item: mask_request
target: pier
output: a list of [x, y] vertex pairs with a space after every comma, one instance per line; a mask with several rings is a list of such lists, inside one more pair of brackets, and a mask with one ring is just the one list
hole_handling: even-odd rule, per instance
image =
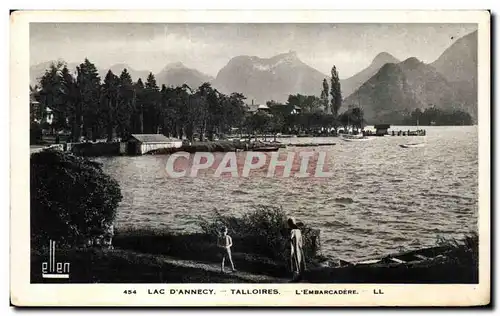
[[412, 130], [393, 130], [389, 132], [390, 125], [388, 124], [379, 124], [374, 126], [374, 127], [376, 131], [375, 132], [368, 130], [363, 130], [363, 136], [384, 136], [388, 135], [393, 136], [426, 136], [426, 130], [422, 129]]

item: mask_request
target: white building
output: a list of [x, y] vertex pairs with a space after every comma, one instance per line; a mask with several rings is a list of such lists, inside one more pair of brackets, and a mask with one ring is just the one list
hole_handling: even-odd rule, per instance
[[128, 142], [128, 154], [137, 154], [141, 155], [154, 150], [166, 148], [180, 148], [182, 145], [182, 140], [173, 138], [169, 138], [161, 134], [132, 134]]

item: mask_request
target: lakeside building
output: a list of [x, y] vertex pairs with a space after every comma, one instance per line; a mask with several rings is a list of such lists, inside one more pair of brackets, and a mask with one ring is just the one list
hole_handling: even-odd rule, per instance
[[270, 109], [268, 105], [264, 104], [256, 105], [258, 104], [250, 104], [252, 105], [247, 105], [248, 110], [246, 110], [250, 113], [254, 114], [261, 111], [267, 113], [271, 112], [270, 111]]
[[374, 127], [376, 130], [375, 135], [378, 136], [383, 136], [388, 134], [388, 129], [390, 128], [390, 124], [376, 124], [378, 125], [374, 125]]
[[302, 112], [302, 108], [296, 105], [295, 105], [292, 111], [291, 110], [291, 114], [300, 114]]
[[[169, 138], [164, 135], [160, 134], [132, 134], [130, 138], [127, 142], [127, 146], [126, 150], [128, 154], [134, 154], [141, 155], [153, 150], [167, 148], [180, 148], [182, 145], [182, 140], [173, 138]], [[120, 151], [124, 150], [122, 147]]]

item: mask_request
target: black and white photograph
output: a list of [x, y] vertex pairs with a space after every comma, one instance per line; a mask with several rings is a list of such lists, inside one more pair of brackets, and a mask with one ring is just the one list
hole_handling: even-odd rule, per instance
[[[296, 287], [286, 293], [300, 299], [355, 298], [369, 291], [371, 297], [384, 296], [384, 287], [362, 290], [356, 285], [480, 285], [480, 260], [489, 260], [489, 248], [479, 248], [489, 244], [489, 192], [479, 190], [483, 181], [489, 191], [489, 174], [481, 174], [480, 164], [489, 168], [489, 157], [480, 156], [480, 146], [490, 147], [489, 136], [489, 114], [489, 77], [481, 77], [480, 67], [489, 68], [489, 13], [470, 12], [478, 18], [460, 21], [344, 22], [279, 23], [137, 22], [33, 21], [29, 23], [29, 86], [24, 87], [24, 114], [29, 114], [29, 153], [24, 152], [30, 204], [24, 215], [29, 224], [29, 284], [63, 286], [70, 284], [118, 285], [124, 301], [145, 291], [130, 285], [151, 284], [144, 295], [188, 295], [191, 300], [197, 295], [256, 295], [253, 299], [283, 295], [282, 284]], [[203, 286], [183, 288], [182, 284], [228, 284], [225, 290]], [[245, 288], [245, 284], [263, 284], [267, 286]], [[488, 58], [480, 66], [481, 52]], [[480, 141], [480, 127], [487, 131]], [[480, 37], [488, 41], [482, 49]], [[480, 99], [480, 88], [488, 94]]]

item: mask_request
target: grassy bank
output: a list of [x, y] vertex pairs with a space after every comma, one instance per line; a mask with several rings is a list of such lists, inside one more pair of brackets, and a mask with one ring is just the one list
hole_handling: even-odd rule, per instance
[[31, 259], [31, 283], [64, 283], [68, 282], [73, 283], [236, 283], [249, 282], [249, 280], [240, 278], [236, 275], [220, 273], [216, 270], [196, 267], [187, 267], [175, 262], [168, 262], [162, 256], [119, 249], [110, 250], [98, 249], [66, 249], [57, 251], [57, 262], [71, 262], [70, 279], [43, 279], [41, 273], [42, 262], [46, 262], [49, 256], [49, 252], [32, 252]]
[[[212, 283], [280, 282], [290, 277], [285, 262], [257, 254], [238, 246], [236, 239], [233, 251], [233, 259], [239, 272], [232, 274], [223, 274], [219, 272], [220, 257], [215, 245], [206, 234], [172, 234], [146, 230], [129, 230], [116, 233], [114, 250], [93, 248], [83, 249], [70, 248], [58, 250], [57, 262], [71, 262], [70, 282], [83, 283]], [[383, 261], [372, 265], [352, 265], [340, 267], [321, 267], [310, 261], [302, 282], [311, 283], [478, 283], [477, 257], [464, 246], [445, 246], [437, 249], [444, 255], [432, 260], [400, 264]], [[41, 264], [49, 256], [48, 251], [32, 251], [32, 283], [44, 282], [40, 273]], [[240, 272], [255, 275], [255, 279], [242, 278]], [[194, 261], [197, 265], [187, 266], [182, 264], [188, 261]], [[272, 277], [265, 280], [258, 279], [260, 275]]]
[[[76, 248], [58, 249], [57, 262], [71, 262], [70, 282], [85, 283], [101, 282], [106, 283], [204, 283], [287, 282], [291, 276], [288, 270], [286, 216], [280, 208], [268, 207], [261, 207], [238, 218], [226, 212], [215, 211], [212, 215], [199, 220], [200, 232], [191, 234], [177, 234], [164, 230], [142, 229], [117, 229], [113, 241], [114, 249], [86, 248]], [[417, 253], [399, 254], [400, 264], [390, 260], [395, 255], [389, 255], [372, 264], [359, 264], [339, 263], [335, 260], [318, 256], [315, 238], [320, 232], [300, 222], [304, 238], [304, 249], [307, 260], [307, 270], [302, 281], [309, 283], [478, 283], [478, 242], [477, 235], [470, 236], [460, 241], [453, 240], [445, 242], [441, 241], [436, 247]], [[233, 239], [233, 259], [238, 272], [231, 274], [220, 273], [220, 252], [216, 245], [217, 232], [225, 225]], [[32, 282], [43, 282], [41, 275], [41, 265], [49, 256], [48, 249], [32, 249]], [[418, 256], [427, 258], [423, 260], [414, 260]]]

